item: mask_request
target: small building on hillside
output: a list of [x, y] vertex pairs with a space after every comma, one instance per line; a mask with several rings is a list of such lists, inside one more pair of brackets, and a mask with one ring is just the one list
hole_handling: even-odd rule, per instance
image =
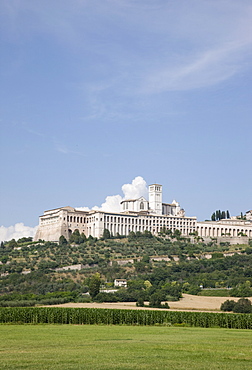
[[123, 287], [127, 288], [127, 280], [125, 279], [115, 279], [114, 282], [114, 286], [117, 287]]

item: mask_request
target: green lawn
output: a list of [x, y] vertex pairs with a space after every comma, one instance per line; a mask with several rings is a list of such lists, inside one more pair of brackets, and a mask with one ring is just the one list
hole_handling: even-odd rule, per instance
[[109, 326], [83, 325], [7, 325], [1, 324], [0, 329], [0, 369], [62, 369], [100, 369], [104, 370], [117, 369], [210, 369], [252, 369], [252, 332], [248, 330], [210, 328], [172, 327]]

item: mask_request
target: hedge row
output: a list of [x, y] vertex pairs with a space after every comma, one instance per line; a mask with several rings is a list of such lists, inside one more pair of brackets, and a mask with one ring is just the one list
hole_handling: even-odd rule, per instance
[[252, 329], [252, 314], [213, 313], [199, 312], [156, 311], [146, 310], [108, 309], [82, 308], [69, 308], [47, 307], [2, 307], [0, 310], [0, 323], [29, 323], [36, 324], [40, 323], [75, 324], [94, 324], [117, 325], [172, 325], [176, 324], [201, 327], [215, 327], [245, 329]]

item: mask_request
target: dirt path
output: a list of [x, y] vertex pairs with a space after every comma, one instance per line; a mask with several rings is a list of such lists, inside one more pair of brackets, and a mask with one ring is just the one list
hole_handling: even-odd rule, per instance
[[[240, 298], [224, 297], [208, 297], [191, 295], [187, 294], [183, 294], [183, 298], [177, 302], [168, 302], [171, 310], [177, 310], [200, 311], [220, 311], [220, 307], [222, 303], [228, 299], [237, 301]], [[56, 305], [53, 307], [77, 307], [82, 308], [80, 307], [87, 308], [106, 308], [129, 309], [140, 309], [153, 310], [153, 308], [143, 307], [136, 307], [136, 302], [119, 302], [117, 303], [67, 303], [60, 305]], [[252, 300], [252, 298], [249, 299]]]

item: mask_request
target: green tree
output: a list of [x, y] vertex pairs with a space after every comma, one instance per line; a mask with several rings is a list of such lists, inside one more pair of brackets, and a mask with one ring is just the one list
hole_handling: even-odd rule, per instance
[[95, 273], [91, 278], [89, 282], [89, 293], [92, 298], [93, 300], [97, 294], [98, 294], [100, 290], [101, 280], [100, 275], [99, 273]]
[[59, 239], [59, 245], [63, 246], [68, 244], [67, 240], [62, 234]]
[[150, 297], [149, 304], [149, 306], [155, 308], [159, 308], [161, 307], [162, 299], [162, 294], [159, 292], [155, 292], [157, 293], [153, 293]]
[[73, 233], [71, 235], [69, 239], [69, 242], [72, 243], [79, 244], [83, 243], [86, 239], [85, 235], [82, 232], [81, 236], [80, 233], [78, 229], [75, 229]]
[[237, 301], [233, 308], [233, 312], [238, 313], [251, 313], [252, 311], [252, 307], [250, 299], [242, 298]]
[[181, 236], [181, 231], [177, 229], [176, 228], [173, 234], [174, 238], [177, 238], [175, 239], [179, 240]]
[[216, 216], [215, 212], [214, 212], [211, 217], [212, 222], [213, 221], [216, 221]]
[[250, 281], [249, 280], [241, 284], [239, 284], [234, 288], [230, 291], [231, 296], [238, 297], [250, 297], [252, 294], [252, 290]]
[[227, 209], [226, 215], [227, 219], [230, 219], [230, 214], [228, 210]]
[[8, 244], [8, 245], [10, 248], [14, 248], [18, 246], [18, 245], [15, 239], [12, 239]]
[[220, 306], [221, 311], [229, 312], [233, 311], [234, 307], [236, 303], [234, 300], [226, 300], [226, 301], [222, 303], [221, 308]]
[[223, 211], [221, 213], [221, 219], [225, 219], [226, 217], [226, 213], [227, 212]]
[[110, 239], [111, 235], [110, 236], [110, 231], [108, 229], [104, 229], [103, 234], [103, 239], [106, 239], [104, 240], [109, 239]]

